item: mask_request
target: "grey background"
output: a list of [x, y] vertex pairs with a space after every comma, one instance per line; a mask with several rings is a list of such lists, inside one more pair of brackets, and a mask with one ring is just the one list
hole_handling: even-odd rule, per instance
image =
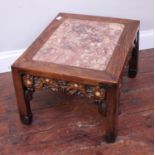
[[65, 12], [85, 14], [106, 16], [117, 17], [137, 19], [141, 20], [141, 31], [149, 30], [153, 29], [153, 0], [0, 0], [0, 52], [2, 51], [15, 50], [25, 48], [29, 46], [32, 42], [55, 16], [60, 12]]

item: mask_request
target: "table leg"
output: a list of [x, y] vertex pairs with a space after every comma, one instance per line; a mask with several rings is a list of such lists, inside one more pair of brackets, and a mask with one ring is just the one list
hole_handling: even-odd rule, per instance
[[106, 129], [105, 138], [106, 142], [111, 143], [115, 141], [117, 134], [117, 128], [118, 112], [118, 106], [119, 102], [120, 94], [119, 86], [118, 85], [114, 85], [107, 88], [106, 105], [107, 105], [106, 116]]
[[15, 68], [12, 67], [12, 73], [13, 79], [16, 95], [17, 103], [20, 116], [22, 122], [27, 125], [31, 124], [32, 120], [32, 114], [30, 106], [30, 100], [32, 99], [32, 95], [33, 91], [31, 88], [28, 88], [24, 87], [23, 82], [22, 76], [19, 71]]
[[132, 78], [136, 77], [138, 70], [138, 60], [139, 46], [139, 30], [137, 33], [137, 36], [134, 42], [134, 48], [133, 46], [132, 54], [131, 58], [129, 62], [129, 68], [128, 75], [131, 79]]

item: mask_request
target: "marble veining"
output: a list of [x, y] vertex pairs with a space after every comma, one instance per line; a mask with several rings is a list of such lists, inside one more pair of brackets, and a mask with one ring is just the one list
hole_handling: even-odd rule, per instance
[[32, 59], [36, 61], [51, 62], [51, 63], [60, 64], [78, 67], [90, 69], [101, 70], [105, 70], [108, 63], [112, 55], [122, 33], [124, 28], [124, 24], [115, 23], [111, 23], [98, 21], [94, 21], [74, 19], [68, 18], [69, 19], [65, 19], [62, 23], [49, 38], [47, 41], [34, 56]]

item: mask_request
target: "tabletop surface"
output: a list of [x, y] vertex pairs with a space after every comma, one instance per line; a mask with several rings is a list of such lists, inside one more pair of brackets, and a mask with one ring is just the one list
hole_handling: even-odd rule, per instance
[[[46, 42], [36, 53], [33, 57], [33, 60], [37, 61], [50, 62], [57, 64], [61, 64], [66, 65], [78, 67], [99, 70], [105, 70], [108, 63], [118, 42], [119, 39], [124, 28], [124, 24], [108, 22], [83, 20], [78, 19], [66, 18], [60, 25], [56, 30], [49, 38]], [[57, 20], [61, 20], [61, 16], [57, 16]]]
[[24, 53], [12, 66], [12, 68], [16, 68], [20, 72], [24, 72], [37, 75], [38, 76], [44, 76], [59, 79], [78, 82], [86, 83], [90, 84], [107, 83], [119, 83], [121, 76], [127, 61], [128, 56], [130, 52], [133, 47], [133, 44], [139, 30], [139, 26], [140, 22], [136, 20], [107, 17], [84, 15], [65, 13], [59, 13], [51, 23], [47, 27], [30, 46]]

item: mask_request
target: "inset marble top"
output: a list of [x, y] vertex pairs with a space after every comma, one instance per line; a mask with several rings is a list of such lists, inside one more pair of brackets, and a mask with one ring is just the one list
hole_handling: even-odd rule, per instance
[[[112, 23], [97, 21], [82, 20], [78, 19], [66, 18], [60, 25], [49, 38], [46, 42], [40, 49], [33, 57], [32, 59], [35, 61], [49, 62], [52, 63], [66, 65], [83, 68], [98, 70], [105, 70], [117, 44], [122, 33], [124, 28], [124, 24], [114, 23]], [[61, 16], [60, 19], [61, 21]]]

